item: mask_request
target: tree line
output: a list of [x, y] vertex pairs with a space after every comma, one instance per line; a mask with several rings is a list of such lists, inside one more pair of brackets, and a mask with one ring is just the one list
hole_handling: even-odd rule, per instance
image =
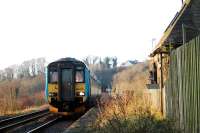
[[45, 67], [46, 62], [45, 58], [36, 58], [38, 59], [33, 59], [25, 61], [22, 64], [18, 65], [13, 65], [8, 67], [3, 70], [0, 70], [0, 106], [1, 104], [0, 110], [0, 114], [6, 114], [10, 112], [14, 112], [18, 110], [22, 110], [32, 106], [39, 105], [37, 106], [44, 104], [45, 102], [44, 97], [45, 77], [44, 79]]
[[[33, 59], [25, 61], [22, 64], [18, 65], [13, 65], [4, 69], [5, 70], [0, 70], [0, 104], [2, 105], [0, 108], [0, 114], [5, 114], [6, 112], [19, 110], [24, 109], [31, 106], [37, 105], [41, 105], [45, 103], [44, 98], [45, 76], [44, 78], [45, 68], [45, 64], [47, 64], [45, 58], [40, 58], [36, 59]], [[112, 77], [115, 72], [117, 65], [117, 58], [115, 57], [107, 57], [103, 58], [95, 56], [88, 56], [83, 59], [83, 61], [90, 69], [90, 71], [96, 75], [97, 79], [99, 79], [104, 88], [106, 88], [111, 85]]]
[[117, 57], [107, 57], [103, 58], [96, 56], [88, 56], [84, 58], [83, 61], [87, 66], [89, 66], [90, 69], [96, 71], [94, 70], [98, 70], [109, 69], [116, 68], [118, 64], [118, 60]]
[[100, 81], [103, 88], [104, 89], [109, 88], [113, 88], [111, 87], [113, 76], [117, 71], [118, 59], [117, 57], [107, 57], [103, 58], [96, 56], [88, 56], [84, 58], [83, 61], [89, 68], [92, 73], [94, 73], [98, 80]]
[[[45, 70], [46, 59], [44, 58], [36, 58], [38, 59], [33, 59], [25, 61], [22, 64], [18, 65], [13, 65], [8, 67], [3, 70], [0, 70], [0, 81], [7, 80], [20, 79], [34, 77], [38, 75], [44, 74]], [[89, 67], [92, 72], [102, 71], [116, 68], [118, 64], [118, 60], [117, 57], [107, 57], [103, 58], [96, 56], [88, 56], [82, 59], [85, 64]]]
[[0, 70], [0, 81], [7, 80], [20, 79], [34, 77], [38, 75], [44, 74], [45, 70], [45, 66], [46, 62], [45, 58], [36, 58], [38, 59], [33, 59], [25, 61], [20, 65], [13, 65], [8, 67], [3, 70]]

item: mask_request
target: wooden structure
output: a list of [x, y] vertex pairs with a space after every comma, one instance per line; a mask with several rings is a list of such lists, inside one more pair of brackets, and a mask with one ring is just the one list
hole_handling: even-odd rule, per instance
[[200, 116], [199, 112], [200, 108], [200, 37], [198, 37], [183, 45], [181, 46], [175, 50], [171, 52], [170, 58], [169, 73], [169, 77], [167, 81], [166, 82], [166, 92], [165, 90], [166, 98], [165, 96], [166, 102], [166, 116], [172, 119], [178, 120], [177, 121], [177, 126], [181, 128], [182, 129], [184, 129], [185, 133], [199, 133], [200, 131]]
[[187, 133], [195, 133], [200, 132], [200, 117], [197, 111], [200, 110], [200, 81], [199, 83], [200, 75], [200, 66], [199, 62], [200, 52], [200, 43], [199, 39], [200, 27], [200, 0], [186, 0], [183, 5], [180, 11], [175, 16], [167, 28], [158, 44], [155, 48], [150, 55], [152, 59], [151, 71], [152, 79], [151, 83], [159, 85], [160, 95], [160, 104], [161, 110], [166, 117], [175, 118], [177, 122], [177, 126], [181, 128]]

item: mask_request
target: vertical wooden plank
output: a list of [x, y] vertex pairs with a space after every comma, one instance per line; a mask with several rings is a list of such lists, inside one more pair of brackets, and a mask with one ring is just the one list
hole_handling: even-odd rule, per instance
[[174, 95], [173, 93], [174, 100], [173, 105], [174, 103], [174, 108], [173, 106], [174, 109], [175, 114], [174, 112], [174, 118], [175, 118], [177, 122], [176, 124], [178, 127], [178, 107], [179, 109], [177, 100], [178, 98], [178, 72], [177, 74], [178, 70], [178, 64], [177, 66], [178, 63], [177, 52], [175, 52], [176, 55], [175, 58], [174, 70], [175, 68], [174, 73], [175, 73], [174, 76], [174, 80], [173, 91]]
[[172, 112], [175, 112], [173, 113], [172, 113], [172, 117], [173, 119], [177, 119], [176, 116], [176, 108], [175, 104], [176, 98], [176, 91], [175, 93], [176, 87], [177, 73], [175, 72], [178, 72], [174, 70], [177, 70], [177, 66], [176, 63], [177, 65], [177, 60], [176, 51], [173, 51], [174, 56], [173, 57], [173, 67], [172, 65], [173, 69], [172, 67], [174, 75], [172, 75]]
[[171, 90], [171, 75], [172, 69], [171, 71], [172, 59], [172, 53], [170, 53], [170, 59], [169, 72], [168, 84], [167, 87], [169, 88], [166, 89], [167, 93], [167, 117], [170, 118], [170, 113], [171, 99], [171, 92], [170, 94]]
[[193, 56], [194, 54], [193, 47], [193, 43], [192, 41], [190, 45], [191, 47], [191, 69], [190, 70], [191, 74], [191, 78], [190, 82], [191, 86], [191, 96], [190, 94], [191, 100], [191, 104], [190, 102], [191, 106], [191, 112], [190, 110], [191, 115], [190, 118], [191, 116], [190, 121], [191, 119], [190, 123], [191, 127], [191, 132], [194, 133], [194, 125], [193, 121], [194, 117], [194, 66], [193, 61], [194, 63], [193, 58], [194, 60]]
[[197, 100], [197, 102], [196, 107], [197, 105], [196, 110], [196, 119], [197, 117], [196, 122], [196, 132], [200, 132], [200, 120], [199, 116], [200, 118], [199, 112], [200, 108], [199, 103], [200, 105], [200, 93], [199, 95], [200, 91], [200, 81], [199, 83], [200, 75], [200, 43], [199, 41], [200, 37], [199, 37], [197, 38], [196, 39], [196, 60], [197, 64], [196, 62], [197, 66], [196, 71], [197, 75], [196, 79], [197, 87], [196, 85], [197, 89], [196, 93], [197, 95], [196, 94]]
[[167, 113], [168, 118], [172, 118], [170, 117], [171, 109], [170, 111], [171, 105], [171, 96], [172, 98], [171, 91], [171, 83], [172, 85], [171, 81], [172, 77], [171, 78], [172, 66], [172, 62], [173, 58], [172, 57], [172, 52], [170, 58], [169, 72], [169, 78], [168, 82], [169, 80], [167, 92], [168, 96], [167, 103], [168, 106]]
[[[173, 118], [172, 114], [173, 110], [172, 111], [173, 107], [173, 84], [174, 82], [173, 81], [174, 79], [171, 72], [171, 77], [170, 76], [171, 80], [170, 92], [171, 90], [170, 95], [171, 95], [170, 104], [170, 118]], [[172, 73], [174, 69], [173, 70], [174, 66], [174, 59], [175, 61], [174, 55], [174, 51], [172, 51], [172, 55], [171, 64], [172, 62], [171, 67], [171, 71]]]
[[[171, 106], [170, 110], [171, 112], [170, 111], [171, 118], [174, 118], [173, 115], [172, 111], [173, 113], [173, 104], [174, 98], [172, 97], [174, 96], [173, 93], [174, 95], [173, 90], [174, 85], [173, 87], [174, 83], [174, 78], [171, 74]], [[175, 55], [175, 51], [173, 51], [172, 54], [172, 61], [173, 59], [172, 64], [172, 66], [171, 67], [173, 73], [174, 67], [175, 57], [174, 59]]]
[[187, 93], [186, 98], [186, 102], [187, 100], [186, 105], [186, 124], [187, 122], [186, 129], [186, 133], [188, 133], [190, 128], [190, 106], [189, 108], [190, 102], [190, 92], [189, 94], [190, 90], [189, 92], [190, 88], [189, 90], [190, 86], [189, 82], [190, 80], [190, 70], [189, 72], [190, 68], [190, 47], [188, 44], [187, 51], [187, 59], [188, 63], [186, 67], [187, 67], [186, 70], [187, 75], [186, 86], [186, 95]]
[[195, 114], [196, 99], [195, 91], [195, 87], [196, 81], [195, 83], [196, 78], [195, 80], [196, 73], [195, 68], [196, 70], [195, 65], [196, 67], [195, 62], [195, 53], [196, 55], [195, 50], [195, 40], [194, 38], [191, 42], [192, 50], [192, 66], [193, 66], [191, 70], [192, 72], [192, 79], [193, 77], [192, 82], [192, 124], [191, 122], [192, 126], [192, 132], [195, 133], [195, 115], [196, 113]]
[[195, 59], [194, 61], [195, 57], [195, 48], [194, 50], [195, 46], [194, 48], [195, 44], [195, 40], [193, 38], [192, 42], [191, 40], [189, 44], [191, 47], [191, 64], [192, 66], [190, 70], [191, 72], [191, 81], [190, 79], [191, 85], [191, 97], [190, 95], [191, 99], [191, 104], [190, 102], [191, 106], [191, 111], [190, 111], [191, 113], [190, 118], [191, 116], [190, 121], [191, 119], [190, 123], [191, 127], [191, 132], [194, 133], [195, 133], [195, 122], [194, 124], [195, 118], [195, 94], [194, 96], [195, 92]]
[[181, 52], [182, 54], [182, 48], [178, 48], [177, 51], [177, 86], [176, 84], [177, 88], [176, 86], [177, 97], [176, 95], [177, 99], [176, 97], [177, 105], [176, 104], [177, 112], [177, 121], [179, 122], [177, 122], [179, 129], [181, 126], [181, 122], [182, 118], [181, 113], [182, 115], [182, 111], [181, 107], [182, 109], [182, 103], [181, 105], [182, 99], [181, 95], [182, 91], [182, 68], [181, 64], [182, 60], [181, 54], [182, 56]]
[[189, 132], [193, 133], [200, 132], [200, 112], [199, 114], [200, 106], [200, 80], [199, 82], [200, 76], [200, 37], [199, 37], [195, 39], [194, 39], [187, 44], [184, 45], [173, 51], [170, 56], [169, 77], [167, 85], [166, 93], [167, 99], [166, 97], [167, 114], [172, 118], [176, 118], [179, 122], [179, 126], [184, 129], [185, 133], [189, 133]]
[[193, 70], [192, 72], [193, 66], [193, 59], [192, 61], [193, 57], [192, 59], [193, 56], [192, 45], [189, 44], [190, 50], [190, 67], [189, 72], [190, 74], [189, 79], [190, 77], [189, 84], [190, 88], [188, 89], [190, 89], [189, 94], [189, 101], [190, 99], [189, 105], [190, 109], [189, 114], [190, 112], [189, 117], [189, 132], [192, 133], [193, 126], [192, 122], [193, 116], [193, 96], [192, 98], [193, 92], [193, 86], [192, 82], [193, 78]]
[[194, 69], [195, 73], [194, 86], [194, 132], [196, 133], [197, 131], [197, 122], [196, 124], [197, 118], [197, 110], [196, 112], [197, 106], [197, 59], [196, 61], [197, 58], [196, 47], [197, 49], [196, 44], [196, 39], [194, 39]]
[[196, 120], [195, 118], [195, 132], [198, 132], [198, 118], [199, 120], [198, 115], [198, 99], [199, 101], [198, 96], [198, 92], [199, 94], [198, 87], [199, 82], [198, 71], [198, 61], [199, 63], [198, 56], [198, 51], [199, 53], [198, 48], [198, 41], [199, 37], [195, 39], [195, 56], [196, 60], [195, 58], [196, 66], [196, 77], [195, 82], [196, 80], [196, 89], [195, 87], [196, 91], [195, 90], [196, 98], [196, 103], [195, 116]]
[[177, 95], [178, 107], [177, 105], [178, 111], [178, 126], [180, 129], [181, 125], [180, 123], [181, 119], [181, 106], [182, 108], [181, 103], [181, 98], [182, 100], [181, 95], [181, 91], [182, 93], [181, 89], [182, 85], [181, 86], [182, 81], [181, 76], [182, 78], [182, 73], [181, 62], [182, 62], [181, 58], [182, 60], [181, 56], [182, 50], [183, 49], [179, 48], [177, 50], [177, 65], [178, 69], [177, 74], [177, 93], [178, 91]]
[[194, 83], [193, 88], [193, 96], [194, 106], [193, 104], [194, 108], [193, 114], [194, 112], [193, 117], [193, 128], [194, 128], [193, 132], [196, 133], [196, 102], [197, 104], [196, 99], [196, 45], [195, 41], [196, 41], [194, 38], [193, 50], [194, 54], [193, 52], [193, 59], [194, 71], [193, 69], [194, 73], [194, 76], [193, 85]]
[[186, 83], [187, 76], [187, 72], [186, 74], [187, 70], [186, 72], [187, 68], [188, 61], [187, 58], [187, 45], [183, 45], [185, 46], [182, 48], [184, 48], [183, 57], [183, 68], [184, 66], [183, 71], [183, 75], [184, 73], [183, 78], [183, 102], [182, 100], [183, 104], [183, 126], [184, 124], [183, 130], [185, 131], [187, 125], [186, 124], [186, 112], [187, 114], [186, 109], [186, 105], [185, 105], [187, 101], [186, 100], [187, 91], [186, 93], [187, 86]]
[[184, 84], [185, 80], [185, 51], [186, 53], [185, 48], [185, 44], [182, 48], [181, 46], [181, 76], [182, 80], [181, 81], [181, 85], [180, 90], [181, 88], [180, 93], [180, 100], [179, 98], [180, 106], [180, 127], [183, 131], [185, 127], [184, 118], [185, 120], [184, 115], [185, 117], [184, 113], [185, 114], [184, 110], [185, 96], [184, 98], [185, 94], [185, 88]]
[[170, 118], [173, 118], [172, 114], [173, 110], [172, 111], [173, 103], [173, 75], [172, 75], [174, 68], [173, 70], [174, 66], [173, 68], [174, 60], [174, 52], [176, 51], [172, 51], [171, 64], [171, 69], [170, 82], [170, 99], [169, 97], [170, 101], [170, 108], [169, 109], [170, 113], [169, 111]]
[[181, 82], [182, 86], [181, 87], [182, 91], [181, 96], [182, 98], [180, 102], [182, 103], [182, 109], [181, 107], [182, 111], [181, 116], [182, 117], [181, 122], [182, 128], [180, 129], [184, 129], [185, 127], [184, 118], [185, 120], [184, 115], [185, 112], [184, 111], [185, 97], [185, 85], [184, 87], [185, 79], [185, 52], [186, 54], [185, 49], [185, 44], [182, 48], [182, 56], [181, 54], [182, 58], [181, 61], [182, 59], [181, 67], [182, 65], [182, 84]]

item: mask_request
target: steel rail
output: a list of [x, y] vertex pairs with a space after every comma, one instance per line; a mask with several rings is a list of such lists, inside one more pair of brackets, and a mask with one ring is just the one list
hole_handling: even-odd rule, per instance
[[57, 117], [53, 119], [35, 128], [27, 132], [28, 133], [38, 133], [39, 132], [43, 129], [50, 126], [52, 124], [57, 121], [60, 117]]
[[30, 113], [28, 114], [15, 117], [0, 121], [0, 132], [2, 131], [6, 131], [18, 126], [27, 122], [29, 122], [33, 120], [38, 119], [45, 116], [50, 113], [48, 110], [41, 110], [43, 111], [39, 111], [32, 113]]
[[0, 121], [0, 128], [3, 124], [4, 125], [7, 123], [9, 123], [18, 119], [22, 119], [26, 117], [29, 117], [31, 115], [35, 115], [40, 113], [49, 111], [49, 109], [45, 109], [45, 110], [36, 111], [31, 113], [20, 115], [8, 118], [4, 119]]

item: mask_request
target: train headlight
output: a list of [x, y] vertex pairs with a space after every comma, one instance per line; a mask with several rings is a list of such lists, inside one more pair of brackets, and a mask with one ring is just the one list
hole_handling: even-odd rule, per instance
[[57, 96], [57, 93], [54, 93], [50, 92], [49, 95], [49, 97], [53, 97]]
[[85, 95], [84, 92], [80, 92], [79, 94], [80, 96], [84, 96]]

